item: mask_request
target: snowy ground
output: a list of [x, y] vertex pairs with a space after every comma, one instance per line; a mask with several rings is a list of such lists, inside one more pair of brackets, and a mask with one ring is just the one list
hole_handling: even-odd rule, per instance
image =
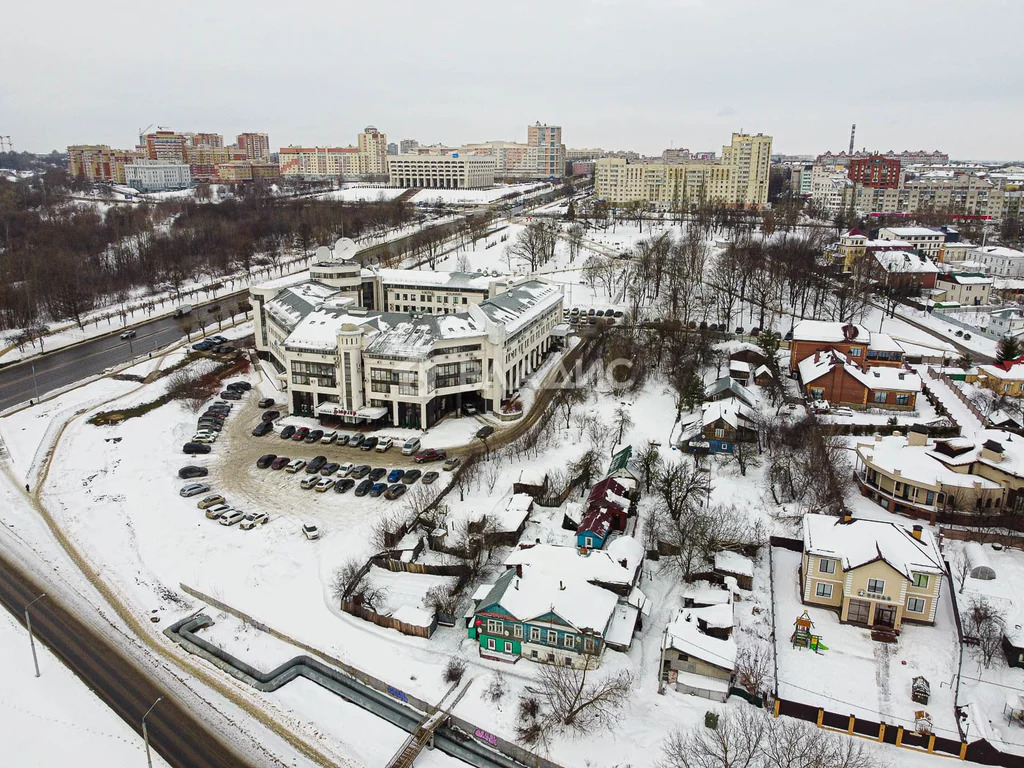
[[[10, 766], [46, 766], [73, 765], [89, 768], [116, 765], [142, 765], [145, 758], [144, 741], [39, 641], [36, 645], [41, 677], [35, 677], [26, 630], [6, 611], [0, 611], [0, 696], [0, 740], [3, 744], [4, 764]], [[167, 766], [157, 753], [153, 753], [153, 765]]]
[[[413, 204], [431, 205], [438, 204], [442, 205], [463, 204], [470, 205], [490, 203], [510, 195], [521, 196], [550, 190], [552, 185], [544, 183], [501, 185], [484, 189], [422, 189], [409, 199]], [[405, 188], [378, 186], [360, 186], [356, 185], [325, 193], [319, 196], [323, 199], [357, 202], [361, 201], [370, 202], [391, 200], [407, 192]]]

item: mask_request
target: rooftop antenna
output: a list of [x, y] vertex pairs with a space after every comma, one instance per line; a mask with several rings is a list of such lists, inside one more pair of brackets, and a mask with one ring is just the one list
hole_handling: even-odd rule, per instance
[[850, 141], [849, 146], [849, 155], [853, 156], [854, 152], [854, 145], [856, 128], [856, 124], [854, 122], [851, 127]]

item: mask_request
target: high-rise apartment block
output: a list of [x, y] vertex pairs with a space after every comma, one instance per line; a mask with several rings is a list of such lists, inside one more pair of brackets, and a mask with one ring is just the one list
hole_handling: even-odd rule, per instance
[[658, 208], [669, 209], [694, 206], [704, 202], [736, 206], [763, 207], [767, 202], [772, 138], [768, 136], [733, 133], [730, 145], [723, 145], [721, 159], [701, 159], [677, 160], [671, 163], [629, 163], [625, 158], [607, 157], [595, 161], [595, 193], [598, 198], [617, 204], [639, 201]]
[[387, 139], [386, 134], [382, 133], [374, 126], [367, 126], [364, 131], [358, 135], [358, 151], [360, 158], [360, 174], [381, 175], [387, 172], [386, 158], [387, 154]]
[[416, 139], [404, 139], [399, 142], [399, 154], [403, 155], [416, 153], [419, 143]]
[[142, 137], [144, 148], [148, 159], [172, 162], [186, 162], [186, 154], [185, 149], [189, 142], [184, 134], [169, 130], [163, 129], [153, 132]]
[[354, 147], [282, 147], [279, 151], [279, 159], [282, 177], [325, 177], [356, 176], [360, 174], [359, 151]]
[[859, 185], [875, 188], [895, 189], [899, 187], [900, 181], [901, 163], [899, 158], [875, 154], [865, 157], [860, 157], [850, 160], [848, 167], [848, 176], [850, 180]]
[[270, 148], [268, 135], [265, 133], [242, 133], [237, 135], [237, 148], [245, 152], [245, 158], [251, 161], [260, 162], [268, 162], [270, 155]]
[[201, 146], [215, 148], [219, 148], [224, 147], [224, 140], [221, 134], [205, 132], [191, 134], [191, 146]]
[[219, 165], [247, 159], [245, 151], [234, 147], [219, 147], [204, 145], [187, 146], [185, 150], [186, 160], [189, 165], [192, 180], [209, 182], [218, 180], [219, 176], [217, 169]]
[[528, 127], [528, 143], [531, 164], [535, 165], [537, 177], [542, 178], [559, 178], [564, 176], [565, 170], [566, 150], [562, 140], [562, 128], [558, 126], [543, 125], [538, 122]]
[[68, 171], [73, 178], [81, 178], [90, 182], [115, 183], [125, 184], [125, 166], [144, 156], [140, 151], [112, 149], [109, 145], [72, 145], [67, 147]]

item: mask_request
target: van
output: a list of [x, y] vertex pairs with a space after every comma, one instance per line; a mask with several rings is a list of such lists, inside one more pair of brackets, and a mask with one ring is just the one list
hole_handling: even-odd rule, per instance
[[414, 454], [421, 448], [421, 443], [419, 438], [413, 437], [406, 441], [403, 446], [401, 451], [402, 455], [409, 456]]

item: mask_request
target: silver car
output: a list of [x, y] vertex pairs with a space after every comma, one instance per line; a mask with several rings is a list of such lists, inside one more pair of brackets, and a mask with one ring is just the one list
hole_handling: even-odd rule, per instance
[[179, 495], [183, 497], [190, 497], [211, 491], [211, 488], [210, 484], [200, 483], [192, 483], [184, 486], [179, 490]]

